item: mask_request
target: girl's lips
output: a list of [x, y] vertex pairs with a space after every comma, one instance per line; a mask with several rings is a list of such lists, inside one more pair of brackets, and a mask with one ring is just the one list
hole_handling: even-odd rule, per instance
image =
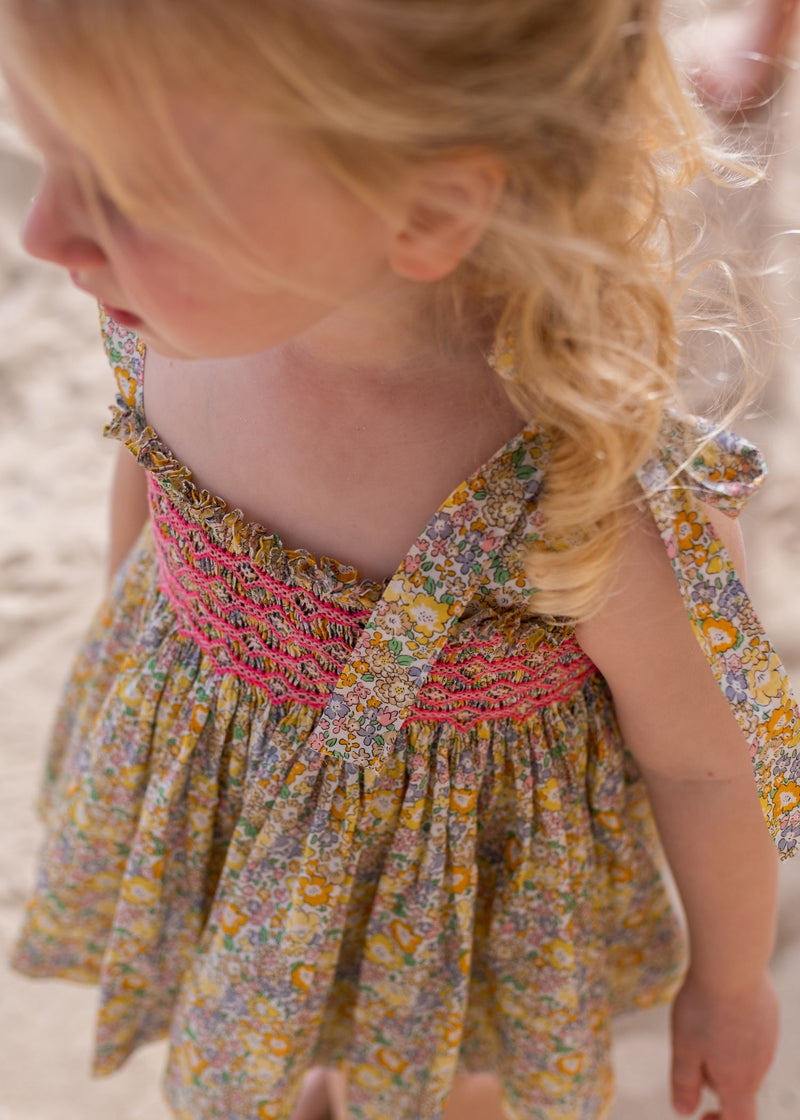
[[130, 329], [135, 329], [142, 325], [143, 321], [140, 317], [120, 309], [109, 306], [101, 301], [100, 305], [109, 316], [121, 326]]
[[95, 293], [94, 293], [83, 284], [76, 273], [70, 271], [70, 277], [75, 287], [95, 299], [107, 314], [122, 326], [130, 329], [134, 329], [142, 324], [143, 320], [137, 316], [120, 308], [116, 308], [99, 299]]

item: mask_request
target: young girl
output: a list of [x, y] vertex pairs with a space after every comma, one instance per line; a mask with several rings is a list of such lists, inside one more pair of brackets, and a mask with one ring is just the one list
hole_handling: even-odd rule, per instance
[[[327, 1114], [376, 1120], [594, 1120], [610, 1110], [609, 1021], [614, 1012], [674, 996], [674, 1104], [691, 1113], [704, 1082], [717, 1090], [723, 1120], [754, 1120], [754, 1095], [774, 1050], [776, 1007], [765, 969], [772, 944], [776, 873], [771, 835], [786, 856], [800, 835], [796, 709], [731, 562], [742, 562], [734, 515], [764, 475], [757, 451], [726, 432], [674, 412], [677, 351], [667, 198], [701, 163], [700, 133], [666, 62], [653, 0], [1, 0], [2, 61], [23, 123], [44, 157], [41, 184], [24, 232], [29, 251], [62, 267], [101, 304], [103, 333], [120, 392], [108, 431], [123, 444], [114, 488], [111, 589], [77, 659], [55, 729], [44, 803], [48, 833], [15, 964], [26, 973], [100, 982], [96, 1072], [110, 1073], [142, 1042], [171, 1035], [166, 1095], [181, 1120], [307, 1120]], [[688, 919], [689, 961], [664, 882], [656, 822]]]

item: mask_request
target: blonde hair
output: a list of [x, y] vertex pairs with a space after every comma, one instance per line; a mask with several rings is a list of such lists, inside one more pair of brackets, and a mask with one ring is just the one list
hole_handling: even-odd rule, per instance
[[673, 403], [677, 373], [676, 278], [670, 200], [705, 165], [705, 128], [679, 88], [660, 33], [658, 0], [276, 0], [1, 0], [14, 50], [48, 96], [48, 107], [122, 193], [125, 137], [114, 127], [122, 106], [146, 128], [155, 152], [124, 201], [181, 220], [180, 197], [169, 197], [173, 166], [181, 157], [179, 138], [165, 111], [166, 86], [228, 99], [239, 110], [299, 127], [352, 186], [379, 193], [401, 166], [469, 148], [490, 149], [508, 168], [507, 189], [480, 245], [435, 292], [437, 315], [450, 329], [476, 316], [513, 345], [514, 361], [506, 389], [523, 416], [548, 429], [554, 447], [542, 509], [549, 543], [529, 556], [530, 575], [538, 589], [533, 610], [578, 619], [597, 606], [631, 508], [633, 475], [655, 448], [666, 407]]

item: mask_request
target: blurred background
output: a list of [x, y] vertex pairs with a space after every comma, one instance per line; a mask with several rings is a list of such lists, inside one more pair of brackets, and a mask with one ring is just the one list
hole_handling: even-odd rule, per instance
[[[158, 1087], [164, 1049], [157, 1044], [138, 1053], [120, 1073], [104, 1081], [90, 1081], [88, 1071], [95, 991], [59, 982], [29, 981], [12, 975], [4, 965], [32, 876], [39, 835], [33, 807], [52, 707], [73, 650], [101, 593], [104, 578], [107, 491], [113, 447], [99, 437], [114, 390], [99, 340], [96, 310], [58, 271], [26, 259], [18, 244], [18, 226], [36, 180], [34, 160], [11, 122], [6, 97], [0, 89], [0, 627], [0, 1022], [0, 1120], [168, 1120]], [[746, 516], [750, 588], [758, 610], [796, 682], [800, 682], [800, 342], [800, 75], [791, 60], [800, 53], [796, 37], [783, 45], [764, 82], [765, 106], [730, 124], [771, 155], [767, 181], [747, 193], [747, 202], [724, 193], [710, 205], [730, 209], [725, 235], [765, 249], [770, 268], [770, 302], [777, 311], [777, 337], [763, 348], [771, 374], [763, 398], [740, 426], [766, 450], [772, 479]], [[800, 1109], [800, 858], [782, 867], [781, 914], [773, 971], [781, 997], [783, 1024], [780, 1052], [761, 1095], [760, 1120], [798, 1120]], [[619, 1096], [611, 1120], [665, 1120], [673, 1115], [668, 1102], [668, 1014], [662, 1009], [621, 1020], [616, 1037]], [[746, 2], [685, 0], [671, 5], [677, 48], [689, 67], [702, 68], [730, 55], [747, 56], [755, 5]], [[712, 382], [719, 356], [712, 348], [706, 357]]]

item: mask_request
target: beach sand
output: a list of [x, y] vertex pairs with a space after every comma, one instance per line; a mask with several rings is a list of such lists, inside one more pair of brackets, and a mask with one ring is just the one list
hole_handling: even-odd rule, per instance
[[[0, 539], [0, 822], [0, 958], [6, 958], [32, 877], [40, 832], [32, 809], [53, 705], [74, 648], [101, 593], [104, 579], [107, 490], [112, 447], [99, 437], [113, 389], [98, 337], [96, 310], [54, 270], [27, 260], [18, 246], [17, 226], [35, 179], [32, 161], [0, 108], [0, 489], [3, 517]], [[160, 1044], [141, 1050], [118, 1075], [99, 1082], [88, 1078], [95, 991], [60, 982], [28, 981], [3, 968], [0, 977], [0, 1120], [168, 1120], [158, 1087], [165, 1052]], [[768, 629], [796, 679], [800, 680], [800, 348], [794, 323], [800, 308], [800, 267], [788, 260], [774, 283], [786, 348], [778, 360], [762, 415], [748, 425], [771, 459], [772, 480], [747, 518], [751, 590]], [[780, 1052], [761, 1094], [761, 1120], [797, 1120], [800, 1115], [800, 859], [782, 868], [781, 917], [773, 970], [781, 996], [783, 1025]], [[664, 1009], [625, 1018], [618, 1026], [616, 1048], [619, 1094], [611, 1120], [664, 1120], [672, 1116], [667, 1097], [668, 1015]], [[795, 140], [775, 162], [773, 187], [760, 193], [748, 236], [767, 238], [784, 225], [800, 224], [800, 84], [781, 95], [782, 135]], [[784, 238], [788, 256], [793, 250], [791, 238]]]

